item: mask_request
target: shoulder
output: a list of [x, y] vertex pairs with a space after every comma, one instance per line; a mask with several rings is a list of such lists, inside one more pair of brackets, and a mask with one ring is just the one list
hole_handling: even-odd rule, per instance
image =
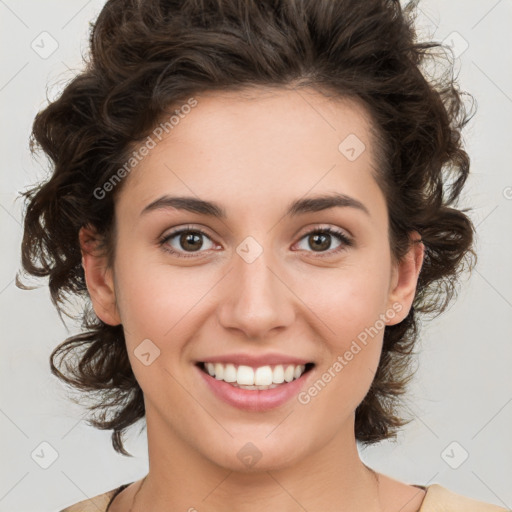
[[108, 506], [114, 497], [130, 484], [125, 484], [121, 486], [89, 499], [78, 502], [58, 512], [106, 512]]
[[456, 493], [438, 484], [433, 484], [426, 487], [426, 493], [421, 507], [418, 512], [506, 512], [510, 509], [476, 500]]

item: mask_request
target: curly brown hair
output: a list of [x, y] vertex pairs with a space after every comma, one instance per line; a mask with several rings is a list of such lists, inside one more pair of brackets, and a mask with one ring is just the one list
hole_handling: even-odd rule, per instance
[[89, 225], [97, 230], [112, 263], [114, 255], [114, 203], [122, 183], [100, 200], [95, 193], [127, 160], [133, 148], [150, 133], [166, 113], [192, 95], [207, 91], [240, 91], [247, 87], [313, 88], [329, 96], [361, 100], [371, 115], [377, 140], [379, 174], [375, 177], [386, 198], [389, 215], [389, 239], [393, 257], [399, 262], [410, 246], [409, 232], [417, 230], [426, 249], [412, 308], [402, 322], [385, 328], [380, 364], [368, 393], [355, 411], [355, 439], [367, 445], [396, 435], [397, 429], [409, 422], [396, 414], [411, 374], [411, 358], [418, 333], [418, 314], [435, 316], [444, 311], [457, 290], [457, 281], [467, 262], [470, 271], [477, 259], [473, 249], [474, 227], [465, 210], [455, 208], [469, 172], [469, 158], [462, 145], [461, 130], [470, 119], [453, 75], [453, 65], [440, 77], [427, 79], [422, 68], [429, 58], [448, 57], [443, 43], [416, 41], [416, 1], [403, 8], [396, 0], [143, 0], [108, 0], [92, 27], [86, 68], [68, 83], [60, 96], [35, 116], [30, 143], [32, 153], [40, 148], [49, 156], [53, 168], [49, 180], [22, 193], [26, 201], [22, 250], [23, 271], [38, 277], [48, 276], [52, 300], [59, 312], [66, 312], [69, 298], [83, 298], [82, 332], [63, 341], [50, 355], [51, 372], [73, 388], [95, 396], [88, 421], [94, 427], [112, 431], [113, 449], [127, 456], [122, 440], [126, 429], [145, 416], [143, 394], [128, 360], [122, 325], [112, 326], [101, 321], [92, 310], [82, 268], [78, 234], [81, 227]]

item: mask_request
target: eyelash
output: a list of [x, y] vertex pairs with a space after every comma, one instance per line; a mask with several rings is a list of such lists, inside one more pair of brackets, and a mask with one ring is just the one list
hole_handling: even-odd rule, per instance
[[[303, 234], [300, 240], [313, 234], [328, 234], [333, 236], [341, 242], [341, 246], [336, 249], [329, 251], [320, 252], [317, 257], [323, 258], [321, 257], [331, 256], [340, 252], [353, 245], [353, 241], [342, 232], [330, 227], [324, 228], [317, 228]], [[159, 245], [163, 250], [180, 258], [191, 258], [198, 257], [192, 254], [186, 256], [168, 246], [167, 242], [178, 235], [190, 232], [204, 236], [211, 239], [209, 235], [199, 228], [191, 227], [187, 226], [187, 227], [174, 231], [160, 238]]]

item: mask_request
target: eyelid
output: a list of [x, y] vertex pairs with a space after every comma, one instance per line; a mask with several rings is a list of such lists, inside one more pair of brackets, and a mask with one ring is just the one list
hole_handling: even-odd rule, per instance
[[341, 235], [341, 234], [348, 239], [351, 240], [353, 239], [353, 235], [347, 230], [338, 226], [330, 224], [314, 223], [298, 231], [297, 237], [300, 239], [309, 234], [317, 232], [323, 232], [328, 231], [335, 232]]
[[183, 232], [191, 231], [192, 232], [198, 232], [210, 238], [212, 237], [207, 231], [205, 227], [204, 229], [201, 225], [195, 225], [188, 224], [180, 226], [174, 228], [170, 228], [170, 230], [166, 231], [160, 236], [158, 240], [167, 239]]

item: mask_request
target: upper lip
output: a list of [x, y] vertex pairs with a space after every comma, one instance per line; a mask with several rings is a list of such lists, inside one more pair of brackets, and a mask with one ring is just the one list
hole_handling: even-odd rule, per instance
[[308, 363], [312, 363], [312, 361], [283, 354], [265, 354], [255, 355], [240, 353], [236, 354], [226, 354], [217, 356], [207, 357], [199, 362], [208, 363], [230, 363], [236, 365], [243, 365], [255, 367], [259, 367], [269, 365], [289, 364], [294, 365], [305, 365]]

